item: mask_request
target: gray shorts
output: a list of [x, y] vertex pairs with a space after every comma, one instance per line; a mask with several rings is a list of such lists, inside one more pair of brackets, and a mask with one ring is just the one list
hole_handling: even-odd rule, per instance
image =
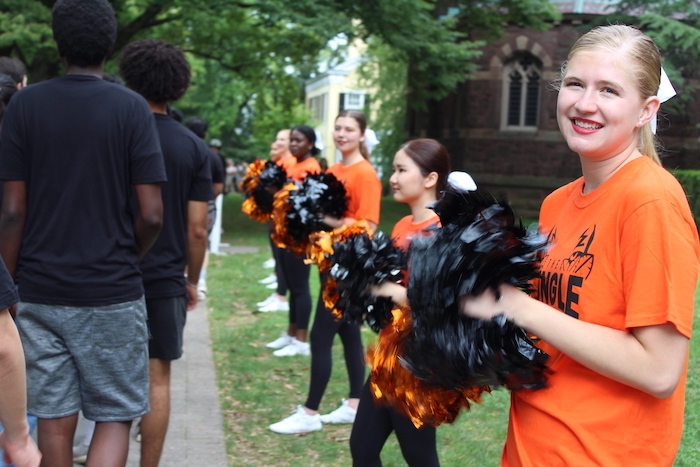
[[28, 411], [40, 418], [47, 419], [59, 418], [75, 414], [81, 409], [87, 419], [100, 422], [129, 421], [146, 414], [149, 409], [148, 340], [144, 298], [134, 301], [98, 307], [77, 307], [19, 302], [16, 321], [23, 344], [27, 365]]

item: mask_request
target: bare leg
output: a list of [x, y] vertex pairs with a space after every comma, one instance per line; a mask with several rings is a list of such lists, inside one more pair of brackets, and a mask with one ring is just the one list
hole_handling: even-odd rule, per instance
[[78, 418], [78, 413], [65, 417], [53, 419], [38, 419], [38, 447], [42, 454], [41, 466], [48, 467], [73, 467], [73, 461], [72, 446]]
[[129, 433], [132, 421], [124, 422], [97, 422], [88, 454], [86, 467], [123, 467], [126, 465], [129, 445]]
[[301, 342], [306, 342], [307, 340], [307, 338], [308, 330], [304, 329], [303, 330], [297, 329], [296, 332], [296, 339]]
[[141, 458], [140, 463], [141, 467], [157, 467], [161, 457], [169, 422], [170, 408], [170, 386], [171, 362], [158, 359], [149, 359], [150, 385], [150, 412], [142, 417], [141, 424]]

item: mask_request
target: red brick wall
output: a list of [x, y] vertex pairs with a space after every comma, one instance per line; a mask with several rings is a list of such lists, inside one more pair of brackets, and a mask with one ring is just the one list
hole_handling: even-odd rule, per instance
[[[510, 194], [513, 205], [530, 206], [537, 204], [556, 185], [572, 180], [580, 175], [578, 156], [570, 151], [559, 133], [556, 118], [556, 92], [549, 81], [556, 76], [570, 48], [580, 33], [570, 22], [564, 22], [547, 31], [531, 31], [513, 26], [508, 29], [506, 38], [488, 44], [479, 63], [481, 73], [461, 84], [453, 94], [438, 102], [430, 102], [426, 111], [408, 110], [407, 129], [408, 137], [431, 137], [439, 140], [449, 149], [455, 169], [468, 170], [477, 179], [497, 180], [497, 184], [488, 186], [499, 193]], [[512, 52], [518, 49], [516, 39], [523, 36], [528, 39], [524, 50], [534, 51], [543, 62], [544, 79], [542, 85], [538, 129], [534, 132], [510, 132], [500, 130], [502, 86], [499, 67], [492, 64], [505, 61], [507, 57], [503, 50], [504, 45], [509, 44]], [[700, 102], [694, 100], [675, 113], [667, 104], [661, 110], [667, 120], [660, 120], [659, 133], [665, 148], [664, 166], [669, 168], [700, 169], [700, 148], [698, 143], [700, 114]], [[517, 186], [524, 179], [527, 185], [537, 184], [538, 179], [542, 180], [541, 186]]]

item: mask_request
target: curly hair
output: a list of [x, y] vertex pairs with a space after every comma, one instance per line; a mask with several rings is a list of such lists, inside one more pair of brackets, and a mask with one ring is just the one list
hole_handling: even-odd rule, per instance
[[155, 39], [144, 39], [130, 43], [122, 49], [119, 59], [120, 74], [124, 79], [128, 87], [140, 94], [148, 100], [157, 103], [164, 103], [178, 100], [184, 95], [189, 85], [191, 74], [189, 64], [182, 50], [171, 43]]
[[117, 34], [117, 24], [114, 11], [107, 0], [58, 0], [52, 10], [52, 25], [53, 33], [60, 55], [65, 58], [69, 65], [85, 67], [98, 65], [110, 55], [113, 49]]

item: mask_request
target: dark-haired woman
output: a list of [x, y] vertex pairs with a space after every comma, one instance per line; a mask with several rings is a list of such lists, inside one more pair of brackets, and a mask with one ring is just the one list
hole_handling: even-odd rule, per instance
[[[272, 354], [279, 357], [301, 355], [308, 356], [310, 352], [307, 340], [307, 331], [312, 307], [309, 285], [310, 264], [306, 264], [303, 258], [286, 249], [281, 249], [278, 259], [281, 263], [279, 269], [290, 292], [289, 309], [289, 323], [286, 335], [281, 337], [287, 344], [277, 350]], [[296, 164], [290, 166], [287, 170], [288, 177], [300, 182], [308, 175], [314, 173], [320, 173], [320, 165], [314, 156], [320, 152], [315, 146], [316, 139], [314, 130], [306, 125], [293, 127], [290, 133], [290, 139], [289, 150], [296, 160]]]
[[[364, 379], [364, 354], [359, 325], [346, 323], [336, 319], [330, 310], [325, 307], [320, 293], [310, 337], [311, 345], [311, 370], [309, 391], [305, 405], [299, 405], [292, 415], [268, 427], [275, 432], [285, 434], [305, 433], [320, 430], [323, 423], [354, 423]], [[342, 153], [342, 161], [330, 166], [327, 172], [333, 174], [344, 184], [348, 199], [348, 209], [344, 218], [340, 219], [325, 216], [324, 222], [334, 228], [352, 224], [358, 220], [365, 220], [375, 229], [379, 221], [381, 183], [368, 158], [369, 154], [364, 143], [364, 134], [367, 124], [365, 115], [356, 111], [342, 111], [336, 119], [333, 136], [337, 149]], [[343, 401], [339, 408], [323, 416], [319, 414], [320, 403], [331, 376], [332, 362], [332, 346], [336, 333], [340, 336], [344, 349], [344, 356], [350, 384], [349, 398]], [[322, 288], [325, 280], [321, 276]]]
[[[433, 139], [416, 139], [408, 142], [401, 146], [394, 156], [393, 173], [390, 179], [390, 184], [394, 199], [399, 202], [408, 204], [412, 213], [402, 219], [394, 226], [391, 237], [402, 250], [407, 250], [412, 239], [418, 236], [430, 235], [438, 226], [439, 220], [437, 214], [426, 206], [437, 200], [439, 194], [446, 186], [450, 168], [449, 154], [443, 145]], [[414, 426], [410, 419], [400, 414], [391, 407], [384, 407], [376, 405], [371, 392], [368, 379], [363, 389], [357, 414], [350, 440], [353, 465], [366, 467], [381, 466], [380, 454], [386, 440], [393, 431], [396, 435], [404, 458], [409, 466], [431, 467], [439, 465], [436, 444], [436, 431], [434, 427], [425, 425], [419, 429]], [[392, 332], [388, 327], [379, 333]]]

